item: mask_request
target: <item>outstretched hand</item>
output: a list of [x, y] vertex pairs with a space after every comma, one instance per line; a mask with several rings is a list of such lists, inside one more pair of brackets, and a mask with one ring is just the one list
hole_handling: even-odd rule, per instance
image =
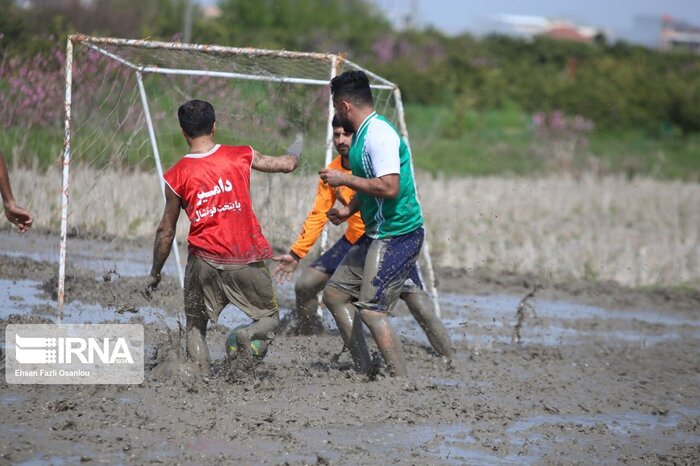
[[149, 301], [152, 299], [154, 291], [156, 290], [161, 280], [160, 274], [159, 274], [149, 276], [146, 287], [142, 292], [142, 294], [147, 301]]
[[295, 134], [295, 139], [286, 150], [286, 153], [300, 158], [302, 153], [304, 138], [304, 133], [299, 131]]
[[272, 273], [273, 278], [275, 278], [276, 282], [282, 284], [290, 280], [294, 271], [295, 271], [298, 265], [298, 261], [290, 254], [285, 254], [283, 255], [274, 256], [271, 258], [279, 263]]
[[23, 233], [27, 231], [31, 228], [33, 221], [33, 216], [29, 212], [15, 204], [11, 204], [9, 205], [5, 205], [5, 214], [8, 220], [12, 223], [17, 226], [19, 232]]
[[332, 208], [326, 212], [327, 217], [334, 225], [338, 225], [348, 220], [351, 215], [350, 210], [347, 206], [341, 206], [336, 208]]

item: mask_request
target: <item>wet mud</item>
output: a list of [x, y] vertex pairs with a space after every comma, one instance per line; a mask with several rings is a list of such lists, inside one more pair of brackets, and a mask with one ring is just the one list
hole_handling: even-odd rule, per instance
[[[150, 242], [105, 245], [86, 238], [79, 246], [84, 255], [69, 263], [64, 322], [128, 322], [144, 324], [146, 343], [145, 381], [139, 385], [11, 385], [0, 379], [0, 464], [524, 464], [598, 463], [667, 464], [700, 464], [700, 294], [694, 289], [631, 290], [609, 283], [550, 283], [531, 277], [480, 271], [438, 270], [441, 311], [458, 356], [448, 365], [432, 350], [423, 332], [402, 303], [396, 307], [392, 324], [403, 345], [410, 376], [402, 380], [388, 377], [386, 367], [378, 366], [372, 379], [352, 371], [352, 362], [327, 311], [323, 315], [325, 331], [317, 336], [295, 336], [292, 330], [293, 285], [278, 288], [283, 323], [280, 331], [251, 379], [231, 383], [225, 379], [224, 341], [229, 330], [248, 319], [232, 306], [226, 309], [207, 335], [212, 361], [210, 374], [201, 376], [182, 359], [182, 296], [175, 274], [169, 273], [150, 303], [140, 295], [150, 263]], [[24, 236], [0, 230], [0, 339], [7, 323], [56, 322], [55, 296], [57, 241], [36, 231]], [[91, 250], [115, 249], [109, 259], [93, 262]], [[539, 285], [545, 286], [526, 301], [522, 300]]]

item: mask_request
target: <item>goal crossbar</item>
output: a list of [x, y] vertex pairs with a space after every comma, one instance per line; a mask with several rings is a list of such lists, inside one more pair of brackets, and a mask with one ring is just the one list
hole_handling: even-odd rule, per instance
[[[364, 71], [371, 78], [370, 87], [384, 89], [392, 89], [399, 87], [394, 83], [370, 71], [338, 54], [263, 49], [257, 48], [243, 48], [213, 45], [191, 44], [176, 42], [166, 42], [143, 40], [96, 37], [81, 34], [74, 34], [69, 36], [69, 41], [76, 43], [82, 43], [126, 65], [144, 72], [163, 73], [172, 72], [176, 70], [166, 67], [158, 67], [135, 63], [123, 58], [99, 45], [134, 48], [135, 49], [155, 49], [192, 51], [213, 56], [238, 56], [252, 58], [258, 58], [265, 57], [277, 59], [310, 59], [329, 64], [342, 62], [343, 66]], [[291, 76], [287, 78], [303, 84], [328, 85], [328, 80], [319, 79], [306, 81], [301, 77]], [[229, 75], [219, 74], [204, 74], [208, 76], [239, 78], [256, 75], [247, 73]], [[273, 73], [259, 76], [268, 80], [275, 80]], [[186, 72], [193, 70], [180, 70]]]
[[[275, 76], [246, 73], [237, 73], [222, 71], [211, 71], [139, 65], [133, 63], [92, 43], [86, 42], [88, 47], [137, 71], [144, 73], [153, 73], [210, 77], [278, 82], [292, 84], [302, 84], [328, 86], [328, 79], [314, 79], [286, 76]], [[394, 90], [396, 85], [374, 74], [373, 77], [384, 84], [370, 83], [371, 88], [375, 89]], [[202, 46], [191, 44], [178, 44], [184, 46], [190, 45], [195, 48], [183, 47], [177, 50], [189, 50], [202, 51]], [[233, 55], [243, 49], [221, 47], [216, 47]], [[317, 54], [304, 54], [319, 59], [325, 59], [327, 55]], [[362, 68], [347, 60], [343, 60], [349, 65], [358, 69]], [[262, 49], [252, 49], [262, 51], [268, 52]], [[366, 74], [370, 74], [367, 70], [363, 70]], [[140, 43], [145, 41], [131, 41]], [[298, 58], [305, 58], [305, 56], [299, 56]], [[115, 41], [120, 39], [111, 39]]]

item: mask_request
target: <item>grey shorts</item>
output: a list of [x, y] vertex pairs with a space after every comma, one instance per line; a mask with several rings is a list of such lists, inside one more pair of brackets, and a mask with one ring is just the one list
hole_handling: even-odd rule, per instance
[[422, 292], [421, 284], [413, 282], [419, 280], [419, 273], [415, 267], [424, 237], [423, 227], [406, 235], [385, 239], [373, 239], [363, 235], [349, 251], [327, 284], [356, 298], [355, 304], [358, 308], [387, 312], [402, 292]]
[[220, 313], [228, 303], [232, 303], [255, 321], [261, 318], [273, 316], [278, 313], [278, 305], [269, 269], [264, 262], [258, 262], [242, 265], [220, 265], [211, 263], [193, 255], [189, 255], [186, 268], [184, 294], [185, 310], [186, 316], [197, 319], [205, 317], [216, 322]]

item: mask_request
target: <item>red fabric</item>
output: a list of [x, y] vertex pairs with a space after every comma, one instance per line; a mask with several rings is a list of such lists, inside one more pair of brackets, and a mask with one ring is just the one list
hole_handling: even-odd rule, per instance
[[190, 254], [222, 264], [246, 264], [270, 258], [272, 254], [272, 249], [263, 234], [252, 207], [250, 195], [250, 175], [253, 153], [251, 146], [231, 146], [219, 145], [206, 154], [188, 154], [164, 174], [165, 181], [182, 200], [183, 207], [191, 223], [188, 239]]

